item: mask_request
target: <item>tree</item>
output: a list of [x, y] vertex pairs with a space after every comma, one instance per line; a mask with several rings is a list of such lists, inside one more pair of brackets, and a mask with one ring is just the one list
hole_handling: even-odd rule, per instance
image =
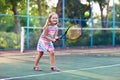
[[[38, 13], [40, 17], [42, 15], [41, 3], [41, 0], [37, 0], [38, 9]], [[41, 18], [38, 20], [40, 20], [39, 24], [40, 22], [40, 26], [44, 26], [42, 24], [42, 19]]]
[[60, 16], [58, 17], [62, 17], [62, 0], [58, 0], [57, 6], [56, 9], [56, 13]]
[[[116, 25], [118, 27], [120, 27], [119, 25], [120, 17], [120, 3], [119, 5], [120, 1], [120, 0], [119, 1], [119, 3], [115, 5], [116, 9], [115, 7], [116, 13], [115, 11], [116, 15], [115, 13]], [[111, 16], [113, 14], [112, 12]], [[111, 19], [112, 21], [112, 18]]]
[[[5, 0], [0, 0], [0, 31], [13, 31], [13, 30], [12, 26], [14, 25], [10, 25], [13, 23], [13, 18], [11, 17], [6, 16], [6, 14], [13, 12], [11, 11], [10, 10], [10, 4], [8, 3], [7, 5]], [[5, 15], [2, 15], [3, 14]]]
[[[46, 3], [46, 1], [41, 0], [37, 0], [38, 12], [38, 16], [44, 16], [42, 15], [46, 14], [47, 9], [45, 8], [49, 8], [48, 7]], [[43, 21], [41, 17], [40, 17], [39, 21], [41, 28], [43, 25]], [[34, 3], [34, 5], [35, 5], [35, 4]]]
[[[21, 0], [14, 0], [16, 1], [12, 0], [1, 0], [1, 2], [0, 3], [4, 3], [2, 4], [0, 4], [0, 7], [1, 5], [0, 11], [1, 9], [1, 13], [7, 14], [5, 13], [9, 14], [9, 13], [13, 14], [15, 23], [15, 29], [16, 33], [20, 33], [20, 20], [18, 16], [19, 12], [18, 14], [18, 8], [17, 7], [19, 2], [21, 2]], [[9, 18], [9, 20], [10, 20], [10, 19]]]
[[109, 4], [110, 0], [93, 0], [94, 2], [98, 2], [100, 8], [101, 14], [101, 20], [102, 28], [107, 28], [108, 26], [108, 16]]
[[15, 24], [15, 31], [18, 33], [20, 33], [20, 20], [18, 16], [16, 15], [20, 14], [18, 12], [17, 5], [20, 0], [10, 0], [10, 2], [12, 6], [12, 10], [14, 14]]
[[[82, 21], [76, 21], [75, 24], [79, 24], [83, 27], [86, 26], [86, 19], [85, 21], [86, 17], [84, 15], [85, 11], [90, 11], [90, 5], [84, 4], [81, 3], [80, 0], [65, 0], [65, 17], [68, 18], [76, 19], [80, 19]], [[59, 0], [57, 6], [57, 10], [56, 11], [61, 18], [62, 16], [62, 1], [64, 0]], [[91, 16], [87, 17], [87, 18], [91, 18], [89, 17]]]

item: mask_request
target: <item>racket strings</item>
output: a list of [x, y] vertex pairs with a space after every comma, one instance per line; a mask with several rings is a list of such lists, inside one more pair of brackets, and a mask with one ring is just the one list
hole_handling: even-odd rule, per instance
[[80, 37], [81, 35], [81, 31], [82, 33], [81, 28], [81, 27], [77, 25], [75, 25], [71, 27], [70, 28], [67, 33], [67, 38], [72, 39], [76, 39]]

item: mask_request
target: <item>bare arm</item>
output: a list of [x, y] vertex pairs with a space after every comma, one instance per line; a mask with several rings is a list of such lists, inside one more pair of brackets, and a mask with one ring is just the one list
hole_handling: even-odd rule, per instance
[[58, 39], [58, 30], [57, 30], [54, 35], [54, 38], [57, 39]]

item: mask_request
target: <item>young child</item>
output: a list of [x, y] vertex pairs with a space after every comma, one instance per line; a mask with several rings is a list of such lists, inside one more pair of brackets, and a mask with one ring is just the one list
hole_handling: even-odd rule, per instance
[[55, 55], [53, 42], [55, 42], [58, 38], [57, 33], [58, 35], [58, 25], [57, 27], [58, 21], [58, 15], [56, 13], [53, 13], [49, 14], [49, 15], [45, 25], [43, 29], [43, 31], [39, 39], [37, 47], [37, 51], [39, 51], [39, 53], [36, 58], [34, 65], [34, 69], [35, 71], [39, 71], [42, 70], [38, 65], [39, 62], [45, 51], [46, 53], [48, 50], [50, 57], [50, 62], [51, 70], [55, 71], [59, 71], [60, 69], [55, 66]]

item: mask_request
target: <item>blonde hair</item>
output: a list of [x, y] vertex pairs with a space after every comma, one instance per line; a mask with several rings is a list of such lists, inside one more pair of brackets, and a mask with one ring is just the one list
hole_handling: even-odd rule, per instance
[[[48, 25], [47, 23], [46, 23], [43, 29], [44, 29], [49, 25], [50, 25], [50, 20], [53, 15], [57, 15], [58, 17], [58, 14], [54, 12], [53, 12], [48, 15], [48, 19], [47, 19], [49, 23]], [[46, 22], [47, 22], [47, 21], [46, 20]]]

